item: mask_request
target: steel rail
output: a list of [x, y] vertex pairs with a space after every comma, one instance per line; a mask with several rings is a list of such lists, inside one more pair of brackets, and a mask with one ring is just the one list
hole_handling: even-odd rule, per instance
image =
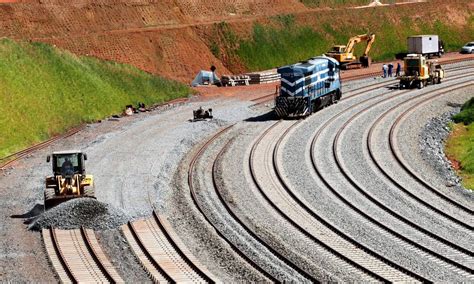
[[114, 283], [119, 282], [115, 279], [114, 279], [111, 273], [100, 260], [96, 251], [91, 243], [91, 241], [84, 227], [81, 226], [80, 231], [81, 235], [83, 239], [87, 249], [97, 265], [103, 274], [110, 283]]
[[[288, 222], [297, 230], [310, 240], [320, 245], [332, 254], [359, 270], [379, 281], [386, 282], [391, 282], [390, 280], [372, 271], [340, 252], [329, 244], [319, 239], [295, 221], [278, 207], [264, 191], [256, 176], [254, 162], [254, 157], [257, 147], [272, 128], [278, 124], [276, 122], [264, 132], [253, 145], [249, 157], [249, 164], [252, 179], [256, 187], [262, 196], [280, 216]], [[276, 153], [278, 152], [280, 143], [290, 130], [298, 125], [302, 121], [298, 121], [290, 126], [282, 135], [278, 140], [273, 152], [272, 159], [272, 165], [279, 181], [282, 187], [299, 206], [312, 217], [340, 237], [352, 245], [364, 252], [376, 258], [382, 262], [396, 269], [409, 276], [424, 282], [429, 282], [428, 280], [420, 276], [410, 272], [406, 269], [387, 259], [381, 255], [373, 251], [369, 248], [361, 244], [351, 237], [341, 231], [329, 222], [317, 214], [306, 205], [300, 198], [295, 195], [282, 178], [281, 173], [276, 163]]]
[[221, 158], [223, 154], [229, 146], [232, 141], [233, 140], [229, 140], [220, 151], [214, 160], [212, 168], [212, 175], [214, 188], [215, 192], [219, 198], [220, 202], [222, 203], [226, 210], [248, 234], [261, 244], [279, 259], [306, 278], [313, 282], [318, 283], [319, 281], [311, 275], [302, 269], [286, 257], [277, 251], [269, 244], [250, 229], [237, 215], [230, 207], [225, 200], [221, 192], [222, 190], [217, 181], [217, 163]]
[[[177, 283], [173, 279], [158, 263], [146, 248], [143, 241], [135, 229], [134, 224], [130, 222], [129, 221], [127, 225], [131, 233], [137, 244], [145, 256], [148, 260], [153, 266], [160, 275], [163, 276], [166, 281], [170, 283]], [[152, 273], [150, 272], [149, 272], [151, 277]], [[158, 282], [155, 278], [154, 281]]]
[[[385, 170], [375, 156], [372, 146], [373, 133], [379, 122], [383, 119], [391, 112], [406, 102], [403, 102], [391, 108], [382, 114], [377, 121], [377, 122], [372, 125], [368, 133], [367, 140], [367, 147], [369, 155], [374, 163], [380, 171], [382, 171], [387, 178], [401, 190], [415, 200], [420, 203], [432, 210], [443, 216], [453, 222], [467, 229], [472, 230], [474, 229], [473, 226], [466, 223], [446, 213], [440, 209], [423, 200], [423, 199], [412, 193], [404, 187]], [[417, 177], [419, 176], [411, 172], [410, 176], [411, 175], [415, 175]], [[472, 214], [472, 210], [468, 213]], [[391, 153], [395, 156], [392, 150]], [[437, 189], [435, 193], [437, 193]], [[404, 169], [407, 170], [407, 168]]]
[[[382, 223], [378, 221], [357, 207], [339, 193], [323, 176], [316, 163], [314, 151], [316, 142], [323, 130], [327, 128], [329, 124], [334, 121], [343, 114], [356, 106], [361, 105], [370, 99], [370, 98], [346, 109], [342, 111], [335, 115], [321, 126], [318, 130], [313, 137], [310, 148], [310, 156], [313, 168], [318, 176], [327, 188], [340, 200], [350, 208], [364, 217], [372, 223], [377, 225], [383, 230], [389, 233], [393, 236], [404, 241], [428, 254], [434, 253], [435, 257], [437, 254], [415, 242], [411, 240], [397, 232], [391, 229]], [[452, 260], [446, 260], [449, 262]], [[402, 92], [402, 94], [406, 92]], [[444, 258], [443, 256], [440, 257]]]
[[[333, 156], [339, 169], [346, 179], [353, 187], [365, 197], [386, 212], [411, 227], [419, 231], [429, 237], [460, 252], [470, 256], [473, 256], [472, 252], [442, 237], [441, 237], [404, 217], [379, 201], [364, 189], [359, 183], [349, 176], [344, 166], [342, 165], [341, 158], [338, 154], [338, 147], [337, 145], [340, 138], [341, 134], [351, 122], [374, 106], [375, 106], [383, 103], [393, 98], [387, 98], [380, 101], [361, 110], [346, 121], [342, 127], [338, 131], [333, 141]], [[468, 267], [451, 259], [433, 251], [432, 254], [442, 260], [470, 273], [474, 273], [474, 271]], [[449, 86], [444, 88], [438, 89], [435, 91], [439, 91], [444, 89], [448, 89], [448, 91], [460, 89]], [[418, 98], [422, 96], [430, 95], [430, 92], [416, 97], [414, 99]], [[446, 92], [441, 93], [445, 94]], [[447, 215], [445, 214], [441, 216]]]
[[62, 251], [60, 247], [56, 236], [55, 230], [52, 226], [48, 231], [49, 231], [50, 236], [54, 249], [59, 261], [70, 280], [74, 283], [79, 283], [79, 280], [74, 274], [70, 268], [65, 260], [65, 258]]
[[204, 210], [198, 202], [197, 193], [195, 192], [193, 174], [195, 165], [200, 156], [201, 156], [211, 143], [213, 142], [227, 131], [235, 125], [231, 125], [222, 129], [211, 137], [204, 145], [202, 145], [198, 151], [193, 157], [189, 165], [188, 174], [188, 184], [191, 195], [193, 202], [198, 210], [208, 223], [213, 227], [215, 231], [238, 255], [250, 265], [271, 281], [277, 283], [275, 282], [280, 282], [275, 277], [262, 268], [257, 264], [253, 260], [240, 250], [238, 248], [229, 238], [225, 236], [209, 218], [205, 213]]
[[[47, 232], [43, 231], [43, 234], [48, 234], [48, 239], [44, 238], [45, 247], [52, 246], [53, 251], [46, 249], [48, 255], [62, 282], [67, 280], [63, 278], [62, 270], [70, 282], [76, 283], [93, 281], [104, 281], [112, 283], [121, 283], [123, 281], [118, 274], [113, 274], [101, 260], [95, 247], [92, 243], [85, 229], [82, 227], [78, 230], [70, 230], [68, 233], [68, 239], [59, 240], [57, 236], [57, 229], [51, 227]], [[51, 254], [55, 254], [54, 258]]]
[[199, 275], [202, 279], [208, 283], [215, 283], [215, 281], [204, 272], [203, 271], [196, 263], [192, 262], [188, 256], [182, 250], [163, 224], [160, 217], [157, 215], [156, 210], [155, 212], [154, 209], [152, 214], [155, 221], [165, 236], [168, 241], [174, 249], [178, 254], [191, 269]]
[[[431, 190], [430, 191], [449, 203], [471, 215], [473, 215], [474, 211], [466, 206], [450, 198], [443, 193], [421, 177], [415, 173], [398, 153], [396, 146], [394, 144], [394, 135], [395, 129], [398, 125], [402, 119], [406, 115], [419, 105], [419, 104], [413, 106], [408, 109], [401, 115], [396, 119], [395, 123], [391, 126], [389, 134], [389, 143], [391, 151], [397, 161], [408, 174], [427, 188]], [[472, 229], [472, 225], [470, 228]]]

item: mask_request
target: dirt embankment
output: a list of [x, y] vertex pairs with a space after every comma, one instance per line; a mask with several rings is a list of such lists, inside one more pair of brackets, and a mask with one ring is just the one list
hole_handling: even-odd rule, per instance
[[[338, 22], [342, 17], [352, 24], [365, 26], [374, 24], [366, 19], [374, 10], [360, 9], [347, 11], [324, 9], [317, 11], [311, 10], [296, 0], [238, 0], [229, 2], [224, 0], [210, 1], [176, 0], [140, 0], [126, 1], [102, 0], [98, 1], [82, 0], [72, 2], [64, 0], [20, 0], [15, 3], [0, 3], [0, 36], [46, 42], [82, 55], [87, 55], [132, 64], [146, 71], [187, 82], [201, 69], [207, 69], [212, 65], [216, 66], [220, 74], [243, 69], [228, 63], [225, 57], [216, 58], [213, 54], [211, 43], [214, 24], [223, 21], [227, 21], [238, 35], [244, 37], [249, 35], [255, 21], [270, 22], [269, 17], [279, 14], [296, 13], [297, 23], [310, 25], [316, 28], [321, 24], [321, 18], [326, 22]], [[404, 7], [389, 9], [397, 9], [414, 17], [431, 19], [434, 12], [437, 17], [453, 20], [465, 21], [466, 6], [471, 12], [474, 6], [466, 1], [444, 1], [436, 0], [436, 5], [429, 3], [412, 4], [416, 9]], [[394, 10], [395, 21], [400, 18], [398, 12]], [[352, 17], [353, 13], [357, 13], [359, 17]], [[442, 4], [446, 9], [438, 8]]]

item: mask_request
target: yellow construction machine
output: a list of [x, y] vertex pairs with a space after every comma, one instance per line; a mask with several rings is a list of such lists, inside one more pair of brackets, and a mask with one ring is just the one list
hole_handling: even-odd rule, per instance
[[[375, 40], [375, 34], [365, 34], [361, 35], [358, 35], [350, 38], [347, 45], [335, 45], [326, 55], [335, 59], [340, 63], [341, 69], [345, 69], [357, 67], [357, 68], [364, 67], [369, 67], [371, 63], [371, 59], [368, 55], [372, 45]], [[354, 50], [356, 44], [361, 42], [366, 40], [367, 44], [363, 54], [359, 59], [353, 54]]]
[[53, 175], [46, 177], [44, 196], [44, 202], [45, 210], [55, 206], [65, 201], [76, 198], [83, 197], [90, 197], [95, 198], [95, 193], [93, 185], [93, 175], [86, 175], [85, 168], [85, 160], [87, 160], [87, 156], [86, 154], [76, 150], [69, 151], [53, 152], [52, 155], [47, 155], [47, 162], [52, 162], [52, 167]]
[[430, 84], [440, 84], [442, 79], [446, 76], [444, 70], [437, 60], [429, 60], [424, 56], [420, 54], [408, 54], [404, 59], [404, 75], [397, 77], [400, 81], [399, 85], [400, 89], [407, 88], [416, 87], [420, 89]]

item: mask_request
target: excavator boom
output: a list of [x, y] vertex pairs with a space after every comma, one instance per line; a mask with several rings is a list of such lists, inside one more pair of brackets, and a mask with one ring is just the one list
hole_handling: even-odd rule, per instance
[[[340, 48], [340, 46], [336, 46], [332, 48], [330, 52], [327, 53], [327, 55], [336, 59], [341, 63], [343, 68], [349, 65], [361, 65], [367, 67], [370, 65], [371, 61], [370, 57], [367, 56], [375, 40], [375, 34], [363, 34], [361, 35], [354, 36], [350, 38], [345, 48]], [[359, 62], [353, 53], [356, 44], [361, 42], [366, 40], [367, 45], [364, 51], [364, 54], [360, 57]], [[337, 50], [344, 51], [342, 52], [335, 52]]]

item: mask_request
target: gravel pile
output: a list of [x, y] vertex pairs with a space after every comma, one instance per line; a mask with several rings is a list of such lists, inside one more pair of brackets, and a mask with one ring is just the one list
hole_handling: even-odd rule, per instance
[[420, 139], [419, 143], [423, 159], [431, 165], [432, 165], [439, 175], [445, 179], [447, 186], [460, 186], [460, 179], [453, 170], [451, 163], [446, 157], [444, 150], [444, 144], [450, 132], [448, 125], [452, 121], [451, 117], [455, 114], [459, 112], [460, 108], [457, 108], [453, 110], [445, 113], [438, 117], [433, 118], [424, 126], [420, 135]]
[[129, 216], [122, 211], [107, 204], [92, 198], [77, 198], [63, 203], [45, 212], [30, 224], [29, 229], [32, 230], [39, 230], [52, 227], [60, 229], [76, 229], [82, 226], [96, 230], [102, 230], [115, 228], [125, 223], [129, 220]]

